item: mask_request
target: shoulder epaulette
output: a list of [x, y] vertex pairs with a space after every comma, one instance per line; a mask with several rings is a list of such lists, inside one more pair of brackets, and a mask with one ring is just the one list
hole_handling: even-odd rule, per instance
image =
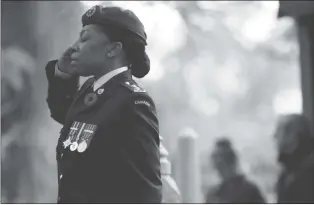
[[135, 82], [127, 81], [122, 84], [130, 90], [134, 92], [138, 92], [145, 93], [146, 91], [142, 88], [138, 86]]

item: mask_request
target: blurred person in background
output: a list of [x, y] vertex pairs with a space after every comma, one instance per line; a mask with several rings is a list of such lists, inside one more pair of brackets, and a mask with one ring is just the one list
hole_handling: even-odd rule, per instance
[[206, 196], [206, 203], [257, 203], [266, 203], [258, 187], [254, 183], [249, 181], [243, 173], [241, 173], [240, 168], [238, 164], [238, 157], [235, 151], [232, 146], [231, 142], [226, 138], [221, 138], [216, 141], [214, 150], [211, 155], [211, 160], [221, 179], [221, 183], [216, 187], [212, 188], [211, 187]]
[[277, 184], [277, 199], [278, 203], [314, 203], [314, 144], [313, 133], [310, 122], [305, 116], [297, 114], [288, 115], [282, 116], [278, 122], [275, 134], [275, 139], [277, 143], [278, 151], [278, 161], [282, 166], [282, 172], [279, 177]]
[[[50, 61], [46, 67], [48, 82], [48, 96], [47, 100], [52, 118], [63, 125], [57, 145], [57, 153], [59, 193], [58, 203], [160, 203], [162, 199], [162, 185], [160, 169], [159, 134], [159, 128], [155, 105], [150, 96], [133, 80], [132, 75], [138, 78], [144, 77], [150, 71], [150, 62], [145, 50], [147, 37], [142, 24], [132, 11], [114, 7], [93, 6], [82, 17], [83, 27], [78, 40], [64, 54], [59, 60]], [[94, 76], [87, 80], [78, 91], [78, 84], [79, 76]]]
[[[27, 134], [30, 125], [28, 124], [31, 113], [31, 96], [32, 92], [31, 81], [31, 76], [33, 72], [34, 64], [34, 60], [25, 50], [18, 46], [9, 46], [1, 50], [1, 166], [1, 202], [6, 203], [17, 203], [23, 193], [21, 190], [22, 183], [30, 179], [31, 167], [29, 152], [26, 145], [26, 141], [30, 140]], [[27, 181], [28, 185], [31, 186], [30, 181]]]

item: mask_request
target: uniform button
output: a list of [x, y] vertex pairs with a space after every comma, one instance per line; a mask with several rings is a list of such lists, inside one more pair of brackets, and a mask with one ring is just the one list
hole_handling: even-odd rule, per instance
[[60, 178], [61, 180], [63, 176], [63, 175], [61, 173]]
[[61, 159], [63, 156], [63, 152], [61, 155]]

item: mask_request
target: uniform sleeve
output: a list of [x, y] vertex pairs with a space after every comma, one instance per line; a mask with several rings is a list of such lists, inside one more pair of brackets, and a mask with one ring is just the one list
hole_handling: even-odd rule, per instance
[[[160, 155], [159, 146], [160, 142], [159, 135], [159, 128], [157, 116], [155, 107], [154, 103], [150, 97], [143, 94], [134, 94], [129, 100], [127, 106], [127, 116], [126, 114], [127, 125], [123, 135], [123, 140], [127, 146], [124, 147], [125, 153], [125, 157], [127, 157], [128, 162], [132, 164], [133, 169], [138, 173], [137, 175], [141, 177], [146, 184], [145, 186], [148, 186], [152, 188], [161, 192], [161, 185], [162, 183], [160, 169]], [[161, 195], [159, 199], [153, 201], [157, 203], [161, 202]]]
[[55, 68], [57, 62], [55, 59], [54, 61], [50, 61], [46, 66], [46, 74], [48, 82], [48, 95], [46, 100], [48, 104], [48, 106], [50, 110], [50, 114], [53, 119], [62, 124], [64, 123], [65, 117], [68, 110], [78, 89], [79, 78], [78, 77], [74, 77], [66, 79], [64, 79], [60, 77], [55, 75]]

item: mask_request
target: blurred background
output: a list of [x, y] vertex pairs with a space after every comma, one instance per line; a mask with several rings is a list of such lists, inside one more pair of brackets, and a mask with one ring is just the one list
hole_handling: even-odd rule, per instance
[[240, 160], [241, 169], [251, 181], [256, 184], [267, 201], [275, 202], [275, 185], [279, 170], [277, 163], [277, 153], [273, 138], [274, 128], [279, 114], [302, 112], [302, 99], [297, 32], [295, 21], [291, 18], [277, 19], [279, 1], [155, 1], [107, 1], [103, 2], [79, 1], [29, 1], [9, 2], [1, 2], [2, 33], [1, 46], [1, 136], [2, 177], [1, 184], [2, 202], [31, 203], [55, 203], [57, 196], [56, 144], [61, 125], [53, 121], [49, 116], [49, 111], [45, 101], [47, 94], [47, 82], [44, 69], [47, 61], [59, 58], [63, 51], [75, 41], [81, 28], [81, 15], [94, 4], [115, 5], [130, 9], [143, 21], [148, 35], [148, 53], [152, 61], [151, 71], [146, 78], [138, 81], [150, 94], [155, 101], [158, 110], [160, 129], [173, 169], [173, 178], [178, 181], [178, 139], [183, 130], [190, 129], [197, 137], [196, 144], [199, 155], [200, 191], [200, 198], [204, 198], [209, 187], [218, 183], [218, 177], [208, 158], [218, 137], [225, 136], [231, 140]]

